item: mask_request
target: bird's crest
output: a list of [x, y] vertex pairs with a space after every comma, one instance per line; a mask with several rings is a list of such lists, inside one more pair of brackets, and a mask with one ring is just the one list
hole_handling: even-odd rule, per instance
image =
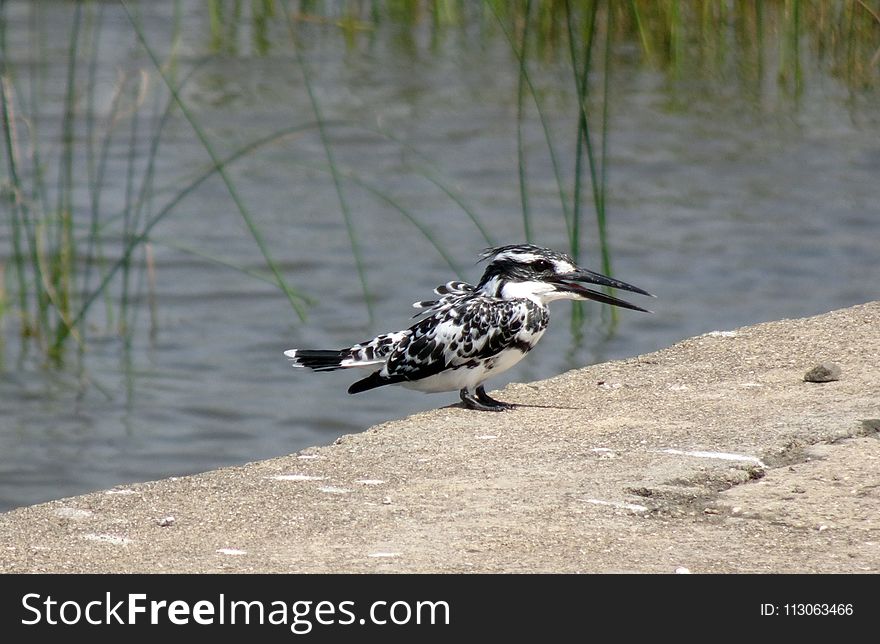
[[479, 258], [478, 263], [491, 260], [504, 253], [541, 253], [547, 250], [531, 244], [513, 244], [486, 248], [481, 251]]

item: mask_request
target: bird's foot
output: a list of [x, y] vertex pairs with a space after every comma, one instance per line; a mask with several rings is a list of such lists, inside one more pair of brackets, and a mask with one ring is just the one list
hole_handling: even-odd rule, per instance
[[507, 403], [492, 398], [486, 394], [483, 386], [479, 386], [473, 395], [466, 389], [460, 390], [460, 396], [465, 408], [472, 410], [501, 412], [514, 409], [516, 405], [511, 403]]
[[476, 399], [485, 405], [502, 410], [510, 410], [516, 408], [517, 405], [500, 401], [489, 396], [482, 385], [476, 388]]

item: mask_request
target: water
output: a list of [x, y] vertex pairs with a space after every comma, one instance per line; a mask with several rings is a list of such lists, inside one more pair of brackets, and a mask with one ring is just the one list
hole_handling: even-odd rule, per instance
[[[389, 204], [357, 185], [343, 181], [374, 302], [374, 320], [368, 317], [335, 189], [318, 133], [312, 130], [263, 148], [230, 167], [231, 176], [289, 283], [317, 299], [302, 324], [279, 289], [204, 256], [252, 270], [265, 270], [262, 258], [221, 181], [212, 178], [154, 229], [156, 329], [151, 335], [146, 281], [135, 278], [136, 333], [127, 353], [99, 304], [92, 313], [84, 368], [45, 369], [37, 351], [21, 353], [15, 318], [6, 314], [0, 383], [0, 510], [129, 482], [190, 473], [284, 454], [420, 410], [457, 402], [457, 394], [426, 395], [392, 387], [351, 397], [344, 390], [359, 374], [314, 374], [291, 370], [281, 352], [290, 347], [335, 348], [409, 325], [410, 304], [456, 274], [420, 232]], [[608, 193], [609, 231], [615, 275], [657, 294], [651, 316], [623, 310], [613, 330], [600, 307], [592, 305], [580, 339], [569, 331], [569, 303], [555, 304], [552, 328], [529, 358], [491, 384], [538, 379], [591, 363], [652, 351], [694, 334], [779, 318], [805, 316], [878, 298], [879, 262], [880, 122], [875, 93], [851, 91], [805, 49], [802, 93], [795, 97], [771, 82], [756, 90], [723, 74], [675, 78], [639, 63], [630, 44], [617, 53], [611, 88]], [[438, 37], [426, 22], [412, 27], [385, 20], [350, 47], [333, 24], [302, 27], [304, 51], [324, 118], [345, 123], [327, 129], [337, 164], [409, 208], [471, 281], [481, 274], [474, 262], [486, 242], [466, 215], [421, 173], [427, 169], [460, 193], [498, 242], [522, 242], [516, 143], [516, 66], [504, 37], [479, 26], [449, 28]], [[178, 73], [197, 67], [182, 95], [222, 154], [281, 128], [314, 120], [303, 81], [280, 22], [270, 27], [269, 53], [257, 53], [246, 28], [236, 37], [237, 51], [212, 52], [202, 3], [183, 2]], [[57, 154], [72, 3], [45, 3], [37, 25], [45, 52], [34, 59], [28, 2], [6, 2], [8, 62], [22, 93], [32, 68], [42, 74], [42, 144]], [[101, 30], [95, 113], [106, 118], [118, 72], [151, 71], [150, 100], [161, 106], [164, 95], [119, 6], [106, 5]], [[567, 238], [555, 181], [536, 111], [530, 105], [525, 131], [536, 242], [564, 250]], [[574, 139], [572, 82], [564, 61], [537, 59], [531, 65], [570, 191]], [[179, 112], [171, 120], [160, 151], [154, 212], [180, 187], [208, 167], [208, 157]], [[108, 213], [122, 208], [129, 146], [127, 124], [113, 139], [103, 204]], [[161, 52], [168, 52], [175, 4], [141, 3], [146, 39]], [[587, 193], [584, 264], [599, 269], [591, 199]], [[0, 263], [10, 261], [10, 232], [0, 225]], [[426, 156], [373, 132], [382, 128]], [[77, 195], [86, 195], [85, 173], [78, 174]], [[135, 148], [143, 156], [150, 144], [144, 137]], [[146, 109], [143, 127], [156, 124]]]

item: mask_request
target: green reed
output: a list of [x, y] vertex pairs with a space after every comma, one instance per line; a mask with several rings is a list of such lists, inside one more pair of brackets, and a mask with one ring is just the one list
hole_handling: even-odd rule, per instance
[[291, 45], [297, 61], [317, 124], [320, 139], [332, 177], [335, 191], [343, 218], [369, 318], [373, 320], [373, 311], [372, 298], [369, 292], [363, 259], [352, 215], [341, 180], [332, 147], [329, 142], [320, 104], [317, 99], [312, 84], [310, 71], [303, 55], [301, 42], [297, 36], [289, 5], [284, 3]]
[[[563, 37], [549, 27], [559, 24], [552, 16], [552, 3], [533, 14], [530, 0], [525, 1], [522, 12], [519, 18], [522, 22], [520, 42], [516, 43], [509, 33], [494, 3], [489, 3], [516, 57], [519, 68], [517, 95], [517, 135], [518, 169], [525, 237], [530, 242], [537, 227], [536, 216], [529, 207], [526, 160], [522, 141], [526, 118], [523, 105], [526, 86], [536, 108], [558, 188], [559, 198], [569, 240], [569, 251], [576, 260], [581, 259], [584, 180], [584, 163], [588, 167], [598, 232], [597, 236], [604, 271], [610, 274], [611, 270], [605, 208], [608, 107], [608, 79], [610, 75], [611, 11], [607, 11], [604, 83], [600, 121], [600, 146], [597, 154], [591, 135], [590, 92], [590, 74], [592, 70], [594, 43], [600, 6], [606, 4], [597, 0], [587, 5], [584, 11], [577, 11], [569, 0], [560, 3], [576, 105], [574, 116], [575, 128], [574, 171], [569, 198], [557, 150], [540, 97], [531, 79], [528, 59], [529, 31], [556, 38]], [[578, 327], [584, 319], [582, 307], [577, 304], [573, 307], [572, 326]]]
[[531, 242], [533, 238], [531, 227], [531, 212], [529, 206], [529, 194], [527, 184], [527, 175], [526, 158], [523, 140], [523, 130], [525, 122], [525, 116], [524, 112], [526, 80], [528, 76], [527, 67], [527, 57], [529, 38], [529, 26], [531, 22], [532, 6], [531, 0], [527, 0], [524, 10], [525, 21], [522, 30], [522, 34], [517, 53], [519, 61], [519, 71], [517, 87], [517, 151], [518, 173], [523, 220], [524, 237], [527, 242]]
[[[518, 67], [518, 108], [517, 113], [518, 165], [517, 169], [519, 180], [524, 234], [527, 240], [531, 241], [532, 219], [532, 212], [528, 205], [527, 172], [526, 156], [521, 140], [525, 117], [521, 98], [524, 94], [523, 88], [527, 88], [537, 113], [549, 155], [558, 191], [561, 208], [571, 237], [572, 219], [564, 182], [562, 168], [542, 101], [533, 81], [527, 64], [525, 51], [520, 49], [498, 6], [493, 2], [487, 2], [496, 20], [516, 59]], [[530, 14], [524, 14], [523, 19], [523, 31], [527, 33], [527, 26], [530, 20]], [[521, 42], [525, 47], [525, 40]]]

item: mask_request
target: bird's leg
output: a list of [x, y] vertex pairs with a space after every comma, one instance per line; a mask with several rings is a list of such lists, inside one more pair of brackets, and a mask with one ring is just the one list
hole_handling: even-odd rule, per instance
[[488, 396], [481, 385], [475, 390], [475, 394], [470, 393], [467, 388], [460, 389], [460, 397], [466, 409], [484, 411], [503, 411], [513, 409], [514, 405], [496, 400]]
[[504, 411], [505, 407], [493, 404], [487, 404], [479, 400], [477, 396], [469, 392], [467, 388], [460, 389], [460, 397], [466, 409], [481, 411]]
[[476, 398], [485, 405], [491, 406], [502, 409], [512, 409], [516, 407], [515, 404], [503, 402], [488, 396], [482, 384], [476, 388]]

